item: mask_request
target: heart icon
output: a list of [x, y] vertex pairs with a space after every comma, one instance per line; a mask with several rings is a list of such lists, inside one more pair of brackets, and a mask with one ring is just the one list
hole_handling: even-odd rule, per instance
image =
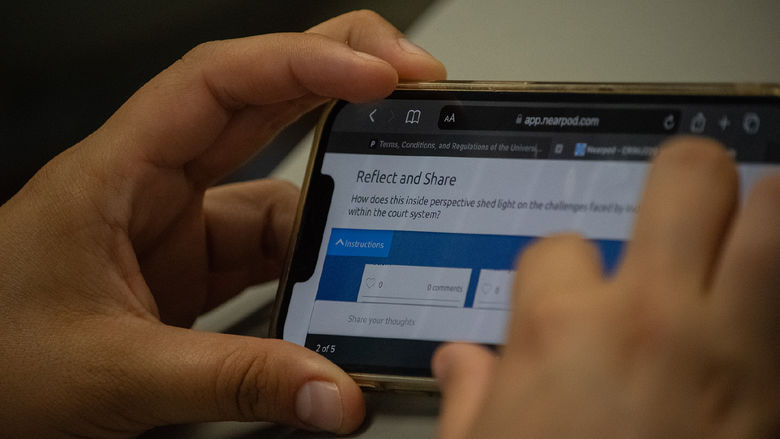
[[489, 294], [490, 290], [492, 289], [492, 285], [489, 283], [484, 283], [481, 288], [483, 294]]
[[376, 281], [376, 278], [374, 277], [368, 277], [365, 279], [365, 283], [366, 287], [371, 288], [375, 285]]

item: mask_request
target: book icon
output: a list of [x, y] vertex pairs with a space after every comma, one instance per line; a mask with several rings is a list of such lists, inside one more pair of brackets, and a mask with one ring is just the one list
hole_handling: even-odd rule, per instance
[[587, 143], [576, 143], [575, 146], [574, 155], [578, 157], [583, 157], [586, 155]]

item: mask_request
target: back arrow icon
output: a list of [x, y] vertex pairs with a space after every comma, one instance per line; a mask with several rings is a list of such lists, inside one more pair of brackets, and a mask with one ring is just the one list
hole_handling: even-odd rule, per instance
[[376, 113], [377, 109], [373, 109], [369, 114], [369, 118], [373, 124], [374, 121], [375, 123], [374, 114]]

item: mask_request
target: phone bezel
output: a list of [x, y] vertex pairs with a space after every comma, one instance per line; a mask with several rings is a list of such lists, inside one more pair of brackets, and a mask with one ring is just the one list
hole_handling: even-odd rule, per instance
[[[617, 100], [621, 96], [656, 96], [664, 102], [673, 97], [711, 97], [716, 100], [732, 97], [751, 98], [780, 98], [780, 84], [742, 83], [574, 83], [494, 81], [436, 81], [427, 82], [399, 83], [396, 89], [402, 94], [420, 92], [475, 92], [475, 99], [484, 93], [486, 99], [495, 99], [487, 96], [494, 93], [501, 95], [521, 93], [587, 95], [614, 96]], [[294, 257], [302, 231], [302, 224], [306, 216], [314, 169], [321, 165], [324, 153], [320, 153], [324, 135], [332, 120], [333, 111], [340, 101], [334, 100], [327, 104], [317, 125], [302, 187], [293, 229], [278, 288], [269, 332], [271, 337], [282, 338], [284, 321], [292, 290], [288, 283]], [[439, 389], [431, 377], [376, 373], [350, 372], [350, 374], [361, 387], [377, 390], [396, 390], [435, 392]]]

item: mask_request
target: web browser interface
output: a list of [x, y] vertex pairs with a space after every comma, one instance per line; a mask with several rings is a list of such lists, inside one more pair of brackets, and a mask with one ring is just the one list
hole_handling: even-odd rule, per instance
[[758, 178], [778, 170], [780, 159], [780, 111], [775, 101], [757, 99], [629, 96], [521, 95], [488, 101], [483, 95], [463, 93], [443, 99], [437, 94], [423, 95], [397, 92], [389, 100], [367, 104], [337, 104], [327, 123], [314, 172], [332, 180], [332, 190], [320, 242], [307, 244], [317, 246], [315, 263], [309, 277], [292, 281], [282, 337], [321, 353], [350, 371], [428, 375], [431, 354], [440, 342], [458, 340], [498, 346], [503, 342], [513, 296], [514, 267], [518, 254], [534, 240], [555, 233], [575, 231], [593, 241], [599, 249], [606, 274], [615, 269], [639, 208], [639, 197], [650, 160], [658, 151], [658, 144], [673, 134], [706, 135], [722, 141], [738, 161], [743, 195]]

